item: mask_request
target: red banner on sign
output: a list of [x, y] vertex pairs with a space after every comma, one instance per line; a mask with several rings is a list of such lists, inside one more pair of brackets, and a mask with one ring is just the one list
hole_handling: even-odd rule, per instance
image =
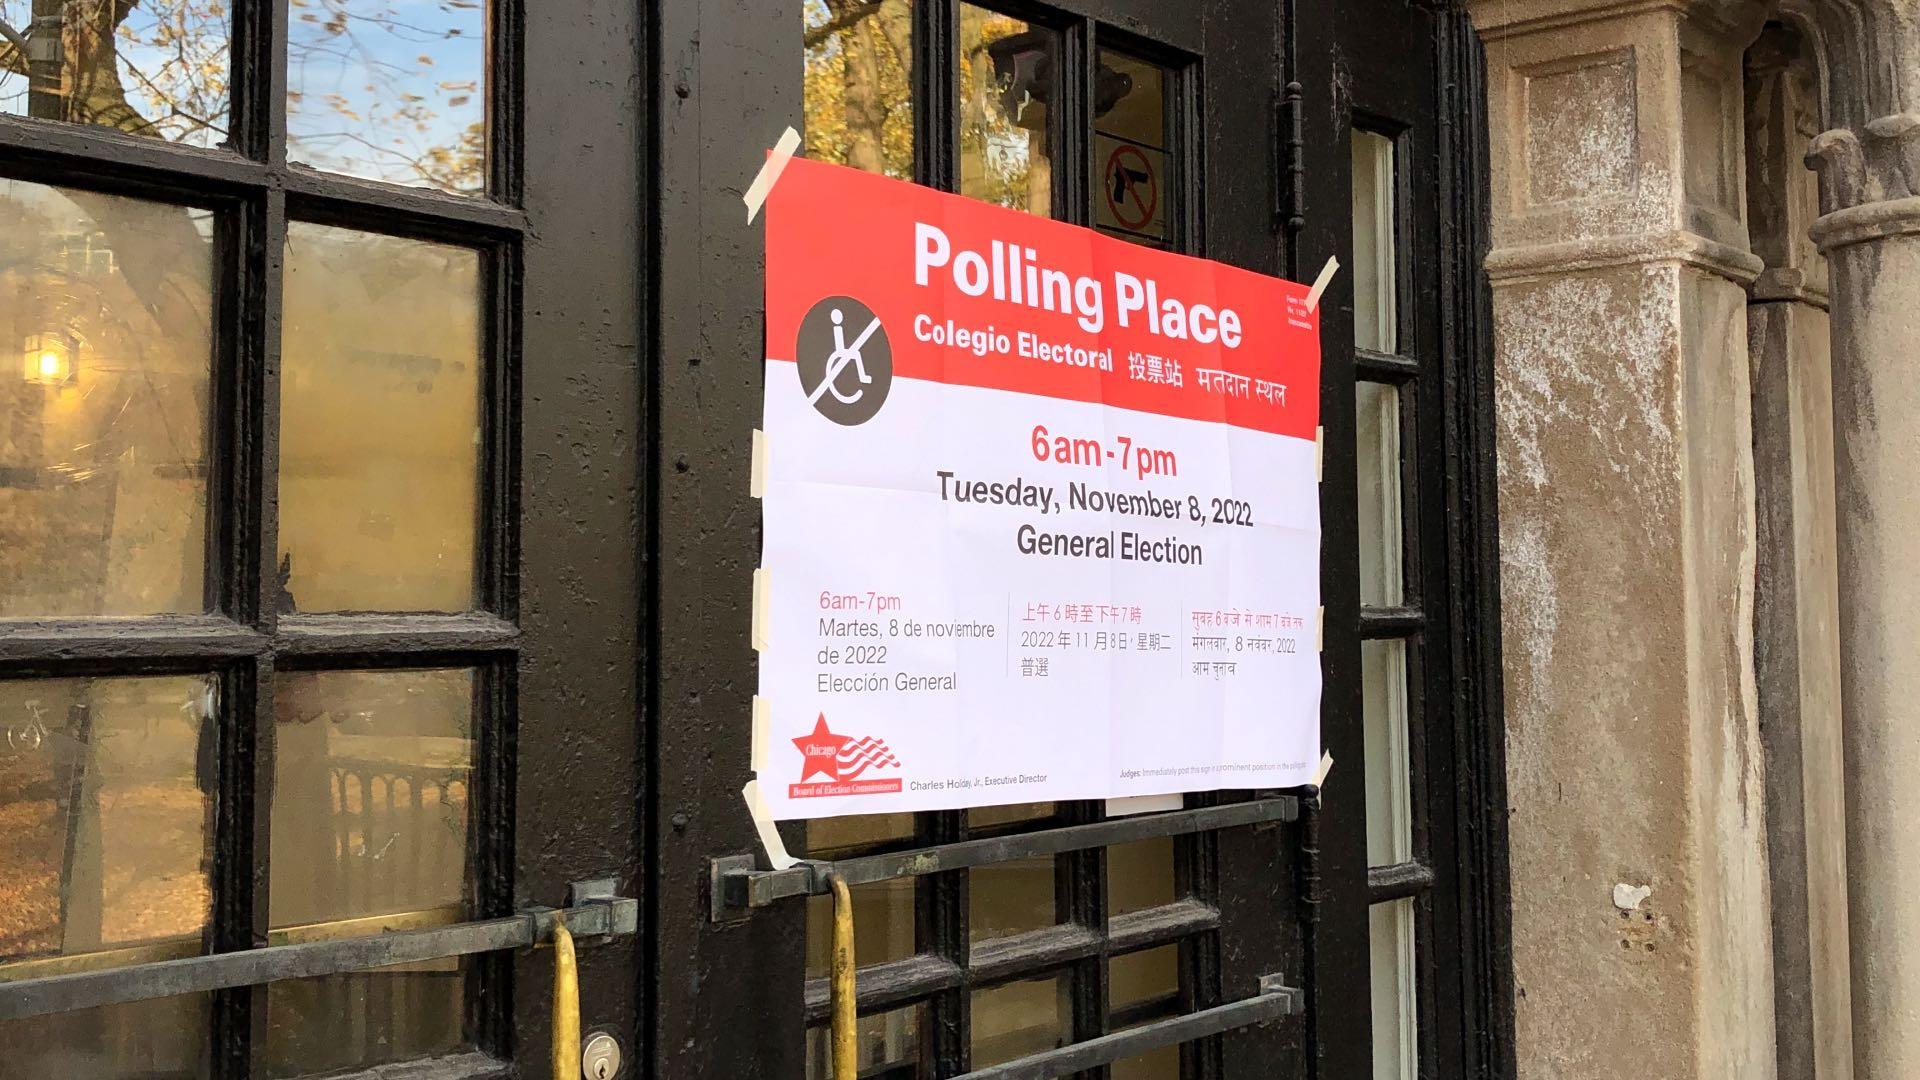
[[[767, 346], [769, 359], [802, 362], [802, 382], [816, 403], [829, 394], [856, 411], [860, 387], [871, 386], [867, 342], [884, 342], [892, 376], [1084, 401], [1186, 419], [1205, 420], [1311, 440], [1319, 421], [1319, 321], [1306, 304], [1307, 286], [1208, 261], [1164, 252], [1079, 227], [839, 166], [795, 158], [775, 186], [767, 206]], [[823, 352], [809, 373], [803, 336]], [[833, 323], [822, 322], [822, 299], [854, 300], [830, 306]]]

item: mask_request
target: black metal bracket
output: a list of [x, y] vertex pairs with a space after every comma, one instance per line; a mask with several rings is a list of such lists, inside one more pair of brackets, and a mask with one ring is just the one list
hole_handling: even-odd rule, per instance
[[758, 870], [755, 855], [735, 855], [709, 860], [710, 916], [716, 922], [741, 918], [783, 899], [827, 893], [829, 873], [837, 874], [851, 886], [1151, 839], [1296, 819], [1299, 808], [1297, 797], [1282, 795], [1223, 805], [1124, 818], [828, 862], [804, 860], [785, 870]]
[[391, 965], [531, 947], [549, 941], [555, 922], [560, 919], [583, 945], [637, 933], [639, 901], [618, 896], [615, 879], [597, 879], [573, 884], [567, 909], [532, 907], [509, 917], [362, 937], [273, 946], [0, 983], [0, 1021], [156, 998], [263, 984], [283, 980], [370, 970]]

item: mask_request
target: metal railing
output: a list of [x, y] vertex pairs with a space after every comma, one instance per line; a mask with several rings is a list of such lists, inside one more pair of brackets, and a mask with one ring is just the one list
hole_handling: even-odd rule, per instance
[[[833, 861], [805, 860], [784, 870], [758, 870], [754, 856], [727, 857], [710, 862], [711, 916], [715, 921], [739, 919], [783, 899], [816, 895], [833, 896], [830, 1027], [834, 1080], [858, 1080], [855, 1047], [857, 993], [850, 886], [1174, 836], [1297, 819], [1300, 805], [1295, 796], [1272, 796], [1246, 802], [1084, 824]], [[1137, 1055], [1302, 1013], [1305, 995], [1273, 974], [1264, 976], [1251, 997], [1060, 1047], [966, 1074], [955, 1080], [1044, 1080], [1119, 1062]]]
[[634, 935], [638, 928], [638, 901], [616, 896], [613, 879], [575, 883], [567, 909], [533, 908], [508, 917], [364, 937], [281, 945], [0, 983], [0, 1021], [101, 1006], [303, 978], [363, 971], [394, 965], [529, 947], [549, 940], [557, 917], [576, 938], [587, 939]]

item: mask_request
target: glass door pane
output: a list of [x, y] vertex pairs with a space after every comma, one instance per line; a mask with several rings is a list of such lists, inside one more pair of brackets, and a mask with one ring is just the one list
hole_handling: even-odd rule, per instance
[[1382, 134], [1355, 129], [1352, 138], [1354, 294], [1355, 312], [1355, 345], [1373, 352], [1391, 354], [1398, 352], [1394, 158], [1394, 142]]

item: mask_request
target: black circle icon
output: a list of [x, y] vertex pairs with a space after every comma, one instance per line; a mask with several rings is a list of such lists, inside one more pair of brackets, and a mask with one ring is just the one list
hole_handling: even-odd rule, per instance
[[889, 394], [893, 373], [890, 341], [878, 317], [861, 301], [845, 296], [831, 296], [818, 301], [803, 318], [796, 341], [796, 356], [801, 388], [814, 408], [831, 421], [850, 427], [864, 423], [878, 412]]

